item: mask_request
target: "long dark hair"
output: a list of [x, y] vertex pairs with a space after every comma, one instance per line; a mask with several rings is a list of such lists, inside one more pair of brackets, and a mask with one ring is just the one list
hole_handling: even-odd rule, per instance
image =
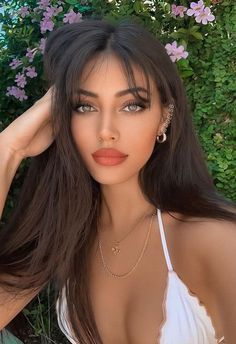
[[[93, 314], [89, 293], [88, 262], [90, 252], [95, 241], [101, 201], [100, 185], [88, 172], [76, 147], [70, 128], [74, 94], [79, 85], [81, 75], [88, 61], [103, 54], [116, 54], [122, 63], [130, 87], [136, 86], [132, 64], [138, 65], [144, 73], [149, 88], [150, 76], [154, 80], [163, 105], [174, 104], [173, 118], [167, 132], [168, 139], [162, 144], [156, 143], [151, 157], [139, 173], [139, 186], [149, 202], [163, 211], [176, 212], [189, 216], [212, 218], [223, 220], [235, 221], [236, 217], [233, 204], [217, 192], [207, 169], [205, 159], [196, 136], [183, 84], [175, 65], [170, 59], [163, 45], [143, 27], [129, 20], [122, 20], [114, 24], [104, 20], [88, 19], [58, 28], [50, 34], [47, 40], [44, 56], [44, 67], [49, 86], [55, 85], [52, 107], [53, 125], [56, 138], [52, 145], [44, 152], [32, 160], [26, 176], [18, 203], [8, 224], [0, 231], [0, 283], [7, 288], [17, 290], [44, 286], [52, 279], [56, 288], [55, 299], [60, 301], [64, 289], [67, 302], [69, 319], [76, 339], [81, 343], [102, 343]], [[22, 277], [13, 284], [3, 278], [4, 273]], [[135, 97], [141, 97], [135, 92]]]

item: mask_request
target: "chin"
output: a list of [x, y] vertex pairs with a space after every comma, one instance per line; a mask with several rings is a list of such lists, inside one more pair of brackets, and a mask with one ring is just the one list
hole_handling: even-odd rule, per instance
[[96, 172], [96, 173], [89, 172], [93, 179], [102, 185], [116, 185], [124, 183], [132, 179], [136, 176], [138, 176], [138, 172], [140, 171], [134, 171], [132, 174], [130, 170], [125, 173], [124, 169], [123, 171], [111, 171], [108, 170], [100, 173]]

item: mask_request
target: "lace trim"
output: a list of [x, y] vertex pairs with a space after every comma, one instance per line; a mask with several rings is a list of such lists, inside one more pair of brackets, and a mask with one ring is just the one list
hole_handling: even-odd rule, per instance
[[[214, 326], [213, 320], [210, 315], [208, 311], [206, 306], [205, 305], [194, 292], [191, 291], [188, 287], [182, 280], [178, 274], [173, 270], [168, 272], [170, 273], [174, 273], [180, 281], [187, 291], [190, 296], [194, 298], [195, 298], [199, 305], [204, 310], [206, 315], [209, 319], [211, 323], [212, 327], [214, 331], [214, 334], [215, 338], [214, 338], [217, 342], [217, 344], [221, 344], [220, 343], [224, 344], [224, 336], [220, 337], [222, 338], [217, 338], [216, 335], [215, 324]], [[223, 339], [223, 343], [222, 341]]]

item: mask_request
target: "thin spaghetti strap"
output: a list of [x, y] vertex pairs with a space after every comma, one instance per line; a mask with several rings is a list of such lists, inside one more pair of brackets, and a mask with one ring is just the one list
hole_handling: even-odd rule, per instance
[[168, 271], [173, 271], [172, 263], [171, 262], [170, 257], [167, 246], [165, 234], [163, 225], [161, 213], [160, 209], [157, 209], [158, 221], [159, 227], [161, 238], [162, 245], [166, 262], [168, 269]]

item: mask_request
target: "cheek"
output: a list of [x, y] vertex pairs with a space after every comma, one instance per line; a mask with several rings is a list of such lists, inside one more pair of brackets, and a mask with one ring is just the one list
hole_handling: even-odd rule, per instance
[[72, 116], [71, 123], [71, 130], [73, 138], [75, 142], [76, 146], [78, 150], [81, 153], [82, 157], [85, 153], [85, 150], [89, 148], [89, 144], [91, 141], [91, 137], [90, 139], [91, 134], [91, 130], [84, 125], [83, 126], [83, 130], [81, 130], [81, 125], [80, 125], [78, 120], [77, 120], [76, 116]]
[[139, 154], [151, 154], [152, 150], [153, 152], [154, 146], [156, 141], [157, 133], [156, 125], [150, 126], [149, 124], [148, 126], [144, 126], [140, 129], [138, 133], [136, 133], [136, 137], [135, 139], [133, 138], [134, 141], [136, 145], [137, 151], [141, 153]]
[[147, 162], [151, 156], [156, 142], [156, 134], [157, 130], [155, 125], [152, 126], [144, 124], [142, 127], [138, 128], [136, 127], [130, 134], [126, 140], [127, 144], [127, 151], [130, 155], [130, 159], [126, 161], [129, 168], [131, 174], [135, 173], [143, 167]]
[[136, 152], [136, 156], [140, 162], [141, 165], [145, 165], [146, 163], [149, 159], [153, 152], [156, 140], [156, 136], [155, 133], [151, 132], [149, 136], [145, 135], [142, 139], [138, 145], [137, 143]]

